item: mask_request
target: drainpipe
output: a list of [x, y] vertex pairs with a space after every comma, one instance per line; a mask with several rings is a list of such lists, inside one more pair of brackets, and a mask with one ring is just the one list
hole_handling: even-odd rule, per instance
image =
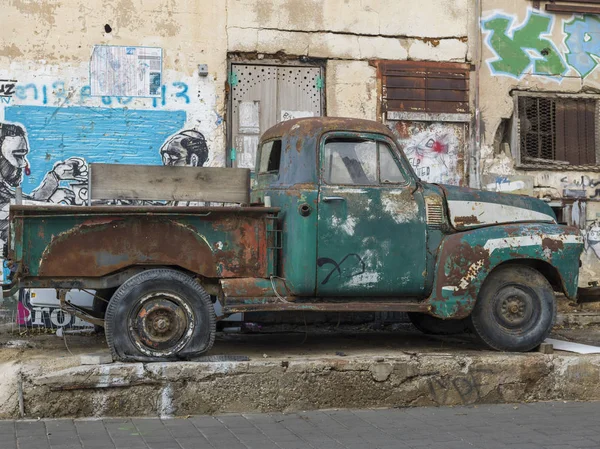
[[472, 161], [473, 166], [470, 183], [472, 187], [481, 188], [480, 157], [481, 159], [481, 128], [480, 93], [480, 75], [482, 54], [481, 47], [481, 33], [480, 29], [481, 13], [481, 0], [475, 0], [475, 27], [474, 31], [475, 47], [474, 53], [475, 65], [475, 96], [474, 100], [475, 114], [475, 127], [473, 148]]

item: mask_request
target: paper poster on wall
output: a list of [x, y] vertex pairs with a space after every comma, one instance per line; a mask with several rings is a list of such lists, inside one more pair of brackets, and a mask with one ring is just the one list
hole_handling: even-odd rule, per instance
[[160, 90], [162, 82], [162, 49], [157, 47], [113, 46], [96, 45], [93, 50], [90, 65], [90, 87], [92, 96], [143, 97], [160, 97]]

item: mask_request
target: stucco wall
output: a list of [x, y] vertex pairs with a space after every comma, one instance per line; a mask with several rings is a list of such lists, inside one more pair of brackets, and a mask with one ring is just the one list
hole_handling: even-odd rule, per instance
[[257, 0], [227, 0], [228, 28], [228, 50], [234, 52], [283, 53], [328, 59], [326, 74], [327, 111], [329, 115], [376, 119], [378, 90], [375, 69], [368, 65], [369, 59], [456, 61], [464, 62], [468, 58], [469, 14], [470, 0], [441, 0], [405, 1], [381, 0], [372, 2], [339, 0], [279, 0], [268, 2]]

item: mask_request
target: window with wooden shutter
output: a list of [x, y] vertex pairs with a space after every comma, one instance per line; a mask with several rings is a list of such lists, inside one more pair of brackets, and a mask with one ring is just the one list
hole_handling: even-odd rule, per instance
[[552, 94], [524, 94], [519, 93], [516, 97], [517, 114], [516, 121], [518, 134], [517, 141], [519, 147], [521, 165], [525, 167], [552, 166], [560, 167], [571, 166], [589, 166], [598, 164], [596, 131], [597, 99], [588, 97], [572, 97], [562, 98]]
[[403, 61], [378, 61], [378, 66], [383, 88], [382, 97], [383, 112], [397, 111], [402, 112], [437, 113], [469, 113], [469, 78], [470, 64], [454, 63]]

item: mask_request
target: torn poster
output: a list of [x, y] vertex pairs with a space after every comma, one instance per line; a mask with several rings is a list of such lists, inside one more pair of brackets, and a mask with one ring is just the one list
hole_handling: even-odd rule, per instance
[[162, 80], [162, 49], [157, 47], [112, 46], [96, 45], [93, 50], [90, 65], [90, 87], [92, 96], [148, 97], [159, 97]]

